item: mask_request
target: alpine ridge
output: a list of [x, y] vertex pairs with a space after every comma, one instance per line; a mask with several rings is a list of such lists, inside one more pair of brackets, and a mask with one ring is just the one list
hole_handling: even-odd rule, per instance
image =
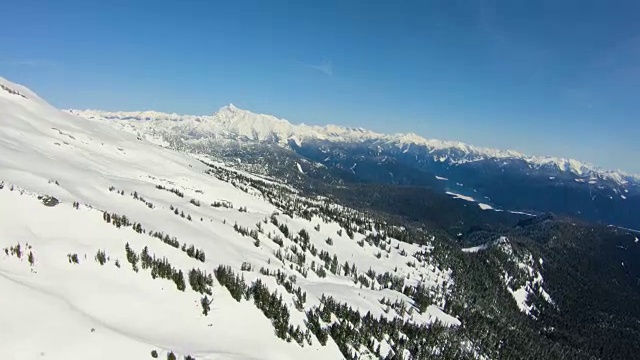
[[286, 120], [270, 115], [253, 113], [230, 104], [222, 107], [212, 115], [183, 115], [165, 113], [154, 111], [123, 111], [113, 112], [97, 110], [67, 110], [71, 113], [88, 118], [118, 120], [138, 131], [156, 134], [185, 136], [196, 139], [237, 137], [260, 142], [271, 142], [286, 146], [290, 140], [299, 145], [306, 141], [353, 142], [353, 143], [372, 142], [394, 146], [405, 151], [414, 146], [423, 146], [438, 161], [451, 164], [456, 164], [486, 160], [507, 161], [522, 161], [531, 168], [556, 170], [594, 181], [594, 179], [610, 180], [619, 185], [625, 185], [631, 183], [640, 184], [640, 176], [619, 170], [607, 170], [579, 160], [548, 156], [530, 156], [514, 150], [502, 150], [470, 145], [462, 142], [427, 139], [414, 133], [381, 134], [361, 128], [352, 128], [335, 125], [313, 126], [302, 124], [296, 125]]
[[[81, 117], [54, 108], [28, 89], [0, 78], [0, 295], [0, 329], [0, 358], [7, 359], [301, 359], [425, 360], [608, 359], [633, 358], [640, 350], [638, 233], [615, 226], [605, 226], [549, 214], [532, 216], [495, 207], [497, 201], [479, 193], [492, 184], [509, 199], [524, 195], [520, 200], [529, 205], [547, 192], [551, 198], [578, 196], [597, 205], [608, 194], [589, 181], [547, 184], [533, 173], [531, 183], [517, 186], [524, 178], [484, 160], [446, 164], [441, 168], [425, 161], [433, 154], [413, 135], [386, 136], [357, 129], [295, 125], [266, 115], [258, 116], [230, 105], [208, 118], [155, 113], [119, 114], [124, 120], [94, 116]], [[273, 176], [246, 170], [257, 164], [264, 164]], [[625, 201], [633, 211], [635, 195], [630, 191]], [[332, 141], [304, 136], [318, 133], [326, 139], [361, 139]], [[420, 169], [419, 165], [439, 172], [440, 176]], [[449, 155], [460, 156], [456, 147]], [[156, 126], [167, 125], [166, 133]]]

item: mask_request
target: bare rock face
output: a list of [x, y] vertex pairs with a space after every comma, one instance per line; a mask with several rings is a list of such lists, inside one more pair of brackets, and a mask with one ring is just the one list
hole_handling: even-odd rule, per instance
[[46, 206], [51, 207], [53, 207], [59, 204], [59, 200], [56, 198], [52, 196], [46, 195], [41, 198], [42, 203]]

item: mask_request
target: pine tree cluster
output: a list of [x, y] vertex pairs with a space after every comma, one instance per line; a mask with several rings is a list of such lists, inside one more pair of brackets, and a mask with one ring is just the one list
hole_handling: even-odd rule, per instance
[[211, 206], [215, 208], [223, 207], [225, 208], [229, 208], [233, 209], [233, 205], [231, 202], [225, 201], [216, 201], [212, 203], [211, 202]]
[[151, 231], [149, 233], [150, 237], [151, 236], [159, 239], [164, 243], [169, 245], [175, 248], [179, 248], [180, 244], [176, 237], [173, 237], [168, 234], [164, 234], [163, 232]]
[[[186, 287], [184, 276], [182, 270], [176, 270], [165, 257], [159, 259], [149, 254], [148, 247], [144, 247], [139, 257], [142, 269], [151, 269], [150, 275], [154, 279], [158, 277], [165, 279], [171, 280], [176, 284], [176, 288], [181, 291], [184, 291]], [[133, 251], [131, 251], [134, 255], [131, 255], [131, 259], [134, 260], [134, 256], [137, 257]], [[127, 254], [128, 261], [130, 256]], [[134, 261], [137, 265], [137, 260]], [[130, 249], [127, 253], [129, 254]]]
[[211, 275], [204, 272], [199, 269], [194, 269], [190, 270], [188, 277], [190, 286], [193, 290], [202, 294], [212, 295], [211, 287], [213, 284], [213, 279]]
[[220, 284], [228, 289], [231, 295], [235, 300], [239, 302], [241, 300], [247, 289], [247, 286], [245, 282], [243, 277], [238, 275], [233, 272], [230, 266], [219, 265], [214, 271], [214, 275]]
[[187, 249], [186, 244], [183, 244], [182, 249], [182, 251], [186, 253], [189, 257], [194, 258], [200, 261], [201, 262], [205, 262], [205, 252], [201, 250], [194, 247], [194, 245], [190, 245]]
[[184, 195], [179, 189], [173, 188], [170, 189], [165, 187], [164, 186], [159, 184], [160, 185], [156, 185], [156, 188], [162, 190], [168, 191], [182, 198], [184, 197]]
[[96, 254], [95, 259], [100, 265], [104, 265], [105, 264], [107, 260], [106, 253], [102, 250], [98, 250], [98, 251]]
[[[355, 359], [359, 355], [354, 353], [352, 349], [360, 349], [362, 345], [374, 354], [379, 354], [379, 343], [385, 340], [392, 350], [387, 354], [382, 354], [378, 356], [388, 359], [401, 359], [404, 350], [409, 350], [413, 359], [451, 359], [466, 358], [471, 355], [466, 353], [454, 342], [461, 341], [459, 330], [452, 328], [447, 328], [436, 322], [430, 325], [417, 324], [409, 320], [403, 320], [397, 317], [391, 320], [383, 316], [376, 318], [372, 316], [370, 312], [363, 316], [358, 312], [345, 303], [339, 303], [331, 297], [322, 296], [320, 308], [313, 308], [307, 312], [307, 323], [309, 328], [322, 344], [327, 332], [337, 344], [344, 356], [348, 359]], [[320, 320], [329, 326], [324, 329], [320, 324]], [[333, 315], [341, 321], [332, 321], [332, 314]], [[437, 348], [439, 352], [433, 351]]]
[[67, 255], [69, 263], [74, 264], [79, 264], [79, 259], [77, 254], [75, 253], [72, 254], [70, 253], [68, 254]]
[[[289, 325], [290, 314], [287, 306], [280, 295], [276, 292], [271, 293], [261, 280], [259, 279], [249, 286], [245, 282], [243, 277], [234, 273], [230, 267], [221, 265], [213, 271], [219, 283], [227, 289], [236, 301], [240, 301], [243, 297], [247, 300], [253, 299], [257, 308], [261, 310], [266, 317], [270, 319], [274, 327], [276, 335], [280, 338], [288, 341], [292, 339], [302, 345], [306, 338], [310, 344], [310, 336], [308, 332], [306, 334], [301, 331], [299, 327], [295, 328]], [[306, 294], [299, 288], [295, 292], [300, 299], [306, 299]]]

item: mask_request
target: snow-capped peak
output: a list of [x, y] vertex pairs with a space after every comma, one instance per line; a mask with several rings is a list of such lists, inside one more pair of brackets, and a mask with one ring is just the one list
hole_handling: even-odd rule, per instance
[[626, 184], [631, 181], [637, 182], [640, 178], [620, 171], [604, 170], [590, 164], [571, 159], [541, 156], [529, 156], [513, 150], [501, 150], [470, 145], [462, 142], [427, 139], [414, 133], [381, 134], [361, 128], [352, 128], [335, 125], [313, 126], [302, 124], [297, 125], [272, 115], [255, 113], [238, 107], [230, 103], [211, 115], [202, 116], [170, 114], [153, 111], [131, 112], [108, 112], [96, 110], [68, 110], [72, 113], [84, 117], [127, 121], [135, 127], [143, 130], [200, 139], [207, 138], [217, 139], [230, 137], [240, 137], [256, 141], [265, 141], [278, 143], [284, 146], [290, 141], [300, 144], [310, 140], [320, 140], [336, 142], [359, 142], [372, 141], [395, 146], [406, 150], [413, 145], [422, 146], [428, 149], [429, 153], [437, 153], [439, 160], [454, 163], [470, 162], [489, 159], [500, 160], [522, 160], [532, 168], [546, 168], [573, 174], [578, 177], [594, 177], [615, 182], [620, 185]]

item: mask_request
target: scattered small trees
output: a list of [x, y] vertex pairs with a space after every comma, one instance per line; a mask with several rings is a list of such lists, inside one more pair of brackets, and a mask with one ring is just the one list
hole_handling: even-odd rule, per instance
[[79, 262], [78, 255], [76, 253], [72, 254], [71, 253], [67, 254], [67, 255], [69, 263], [74, 264], [79, 264]]
[[136, 272], [138, 272], [138, 268], [137, 264], [139, 259], [138, 255], [130, 248], [129, 243], [126, 243], [125, 248], [127, 260], [132, 266], [132, 269]]
[[252, 271], [252, 267], [251, 263], [247, 262], [243, 262], [241, 265], [241, 271]]
[[101, 250], [97, 250], [99, 251], [96, 254], [95, 259], [100, 265], [104, 265], [106, 262], [107, 261], [105, 252]]
[[175, 188], [170, 188], [172, 189], [167, 188], [162, 185], [156, 185], [156, 188], [162, 190], [163, 190], [174, 193], [176, 195], [182, 198], [184, 197], [184, 194], [179, 190]]

